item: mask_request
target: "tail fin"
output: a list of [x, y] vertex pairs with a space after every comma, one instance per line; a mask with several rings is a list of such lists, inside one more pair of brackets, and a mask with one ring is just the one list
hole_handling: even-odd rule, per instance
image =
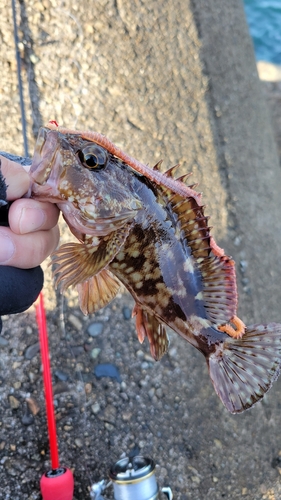
[[223, 403], [231, 413], [239, 413], [249, 408], [262, 398], [277, 378], [279, 374], [281, 363], [281, 324], [272, 323], [267, 325], [252, 325], [246, 328], [246, 332], [241, 339], [237, 339], [229, 338], [222, 344], [218, 346], [215, 352], [211, 354], [208, 360], [210, 376], [214, 386], [215, 390]]

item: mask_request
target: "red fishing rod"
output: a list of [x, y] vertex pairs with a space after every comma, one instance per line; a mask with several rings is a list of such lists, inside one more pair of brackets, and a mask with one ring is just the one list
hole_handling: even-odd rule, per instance
[[56, 425], [53, 401], [53, 396], [49, 349], [46, 317], [42, 291], [36, 303], [36, 317], [38, 326], [43, 372], [47, 421], [50, 448], [51, 462], [51, 469], [44, 474], [41, 479], [40, 484], [43, 500], [72, 500], [74, 488], [74, 481], [72, 472], [67, 467], [59, 465], [59, 458]]

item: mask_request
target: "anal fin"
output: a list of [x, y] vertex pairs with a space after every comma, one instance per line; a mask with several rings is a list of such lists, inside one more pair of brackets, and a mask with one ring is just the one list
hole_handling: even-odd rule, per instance
[[152, 356], [155, 360], [159, 360], [167, 352], [169, 345], [169, 340], [167, 335], [165, 326], [161, 323], [160, 323], [156, 317], [150, 314], [142, 308], [139, 304], [135, 304], [132, 316], [136, 316], [136, 328], [139, 341], [142, 343], [147, 336], [150, 346], [150, 351]]

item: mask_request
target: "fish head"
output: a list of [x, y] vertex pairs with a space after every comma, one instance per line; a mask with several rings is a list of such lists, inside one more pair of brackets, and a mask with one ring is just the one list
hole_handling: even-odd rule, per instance
[[134, 175], [132, 169], [95, 142], [84, 139], [80, 134], [64, 134], [57, 130], [53, 130], [43, 127], [39, 132], [30, 173], [32, 182], [31, 191], [31, 197], [44, 201], [57, 203], [69, 225], [77, 231], [91, 235], [100, 236], [105, 235], [117, 229], [133, 218], [142, 206], [141, 202], [134, 191], [132, 179]]

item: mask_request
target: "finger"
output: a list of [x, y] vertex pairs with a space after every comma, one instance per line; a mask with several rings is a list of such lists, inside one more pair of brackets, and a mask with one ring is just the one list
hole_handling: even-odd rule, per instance
[[7, 200], [11, 201], [21, 197], [28, 191], [30, 183], [30, 179], [28, 174], [22, 166], [0, 155], [1, 164], [0, 168], [3, 176], [5, 180], [7, 187]]
[[59, 213], [59, 211], [56, 205], [46, 202], [41, 202], [31, 199], [21, 199], [14, 201], [9, 210], [9, 221], [10, 227], [14, 233], [21, 234], [29, 233], [40, 230], [48, 230], [52, 228], [57, 224]]
[[39, 231], [22, 235], [15, 234], [9, 228], [3, 227], [0, 228], [0, 264], [7, 265], [27, 269], [35, 267], [41, 264], [50, 253], [55, 250], [59, 240], [59, 231], [58, 226], [56, 226], [48, 231]]

